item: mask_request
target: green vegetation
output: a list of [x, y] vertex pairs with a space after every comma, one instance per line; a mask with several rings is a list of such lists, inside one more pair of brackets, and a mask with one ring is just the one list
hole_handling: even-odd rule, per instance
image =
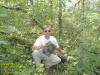
[[[87, 0], [77, 0], [76, 4], [69, 8], [66, 5], [66, 0], [0, 0], [0, 75], [46, 75], [45, 69], [43, 63], [39, 68], [38, 65], [33, 62], [29, 62], [32, 58], [32, 50], [31, 48], [37, 37], [41, 35], [42, 33], [42, 26], [48, 24], [52, 26], [52, 35], [56, 37], [60, 46], [62, 49], [67, 51], [67, 62], [57, 65], [56, 68], [52, 68], [50, 73], [52, 73], [52, 75], [99, 75], [100, 73], [100, 0], [96, 3], [95, 2], [93, 8], [91, 2], [93, 1]], [[8, 72], [8, 74], [2, 71], [3, 68], [5, 68], [9, 67], [9, 64], [12, 68], [14, 64], [17, 70], [14, 73], [14, 70], [10, 71], [11, 73]], [[2, 65], [6, 64], [7, 66], [2, 68]], [[72, 0], [67, 1], [72, 2]], [[17, 65], [15, 65], [15, 64], [19, 64]], [[4, 70], [7, 71], [7, 69]]]

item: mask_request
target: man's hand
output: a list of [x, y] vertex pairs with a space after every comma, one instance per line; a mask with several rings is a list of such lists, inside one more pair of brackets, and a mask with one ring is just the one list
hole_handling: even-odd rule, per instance
[[62, 55], [63, 54], [64, 54], [68, 53], [64, 50], [61, 50]]
[[42, 45], [45, 47], [45, 45], [46, 47], [48, 43], [43, 43]]
[[37, 50], [38, 50], [45, 47], [47, 44], [48, 43], [44, 43], [40, 46], [32, 46], [32, 51]]

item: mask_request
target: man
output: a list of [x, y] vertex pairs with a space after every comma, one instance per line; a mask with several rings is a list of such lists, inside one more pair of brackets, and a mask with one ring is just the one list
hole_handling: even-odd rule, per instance
[[43, 48], [49, 43], [47, 42], [51, 42], [56, 46], [56, 50], [60, 51], [61, 53], [61, 49], [60, 49], [56, 39], [54, 36], [51, 36], [51, 27], [49, 26], [44, 26], [43, 29], [43, 34], [45, 35], [43, 35], [38, 38], [37, 39], [33, 46], [32, 47], [33, 52], [32, 53], [33, 58], [37, 64], [41, 64], [41, 62], [42, 60], [44, 65], [46, 65], [44, 66], [48, 68], [61, 62], [61, 60], [57, 55], [53, 54], [52, 54], [49, 56], [48, 56], [43, 53]]

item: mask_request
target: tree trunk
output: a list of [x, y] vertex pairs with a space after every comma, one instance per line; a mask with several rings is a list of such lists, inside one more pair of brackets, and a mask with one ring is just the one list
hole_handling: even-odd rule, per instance
[[59, 40], [62, 33], [62, 1], [60, 0], [58, 0], [59, 5], [59, 9], [58, 20], [59, 32]]
[[84, 8], [85, 0], [83, 0], [82, 3], [82, 9], [83, 7], [82, 12], [84, 18], [84, 10], [85, 6]]

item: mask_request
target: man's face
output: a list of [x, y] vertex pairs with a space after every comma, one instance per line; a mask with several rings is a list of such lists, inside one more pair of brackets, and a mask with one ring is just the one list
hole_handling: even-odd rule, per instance
[[48, 37], [51, 35], [51, 28], [45, 28], [44, 30], [44, 34], [47, 38]]

